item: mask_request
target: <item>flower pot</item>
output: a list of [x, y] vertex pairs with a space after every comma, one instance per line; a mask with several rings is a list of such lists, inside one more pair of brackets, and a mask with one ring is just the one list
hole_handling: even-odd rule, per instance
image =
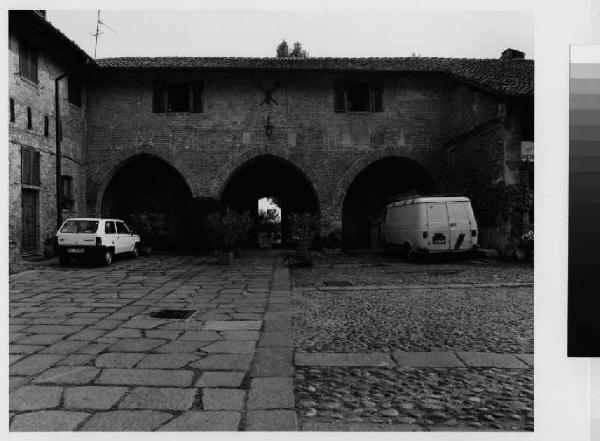
[[218, 257], [218, 263], [221, 265], [230, 265], [233, 263], [234, 255], [232, 251], [227, 251], [229, 252], [221, 252]]

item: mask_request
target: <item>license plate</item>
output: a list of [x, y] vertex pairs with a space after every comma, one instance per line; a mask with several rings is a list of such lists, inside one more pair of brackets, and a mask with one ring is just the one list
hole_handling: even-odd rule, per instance
[[66, 252], [71, 253], [76, 253], [80, 254], [85, 252], [85, 250], [84, 249], [76, 248], [70, 248], [66, 250], [68, 251]]
[[446, 237], [444, 234], [440, 233], [435, 233], [432, 239], [433, 244], [445, 244], [446, 242]]

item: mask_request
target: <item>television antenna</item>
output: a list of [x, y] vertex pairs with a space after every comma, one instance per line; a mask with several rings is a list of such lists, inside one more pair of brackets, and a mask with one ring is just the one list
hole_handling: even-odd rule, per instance
[[97, 12], [97, 19], [96, 32], [90, 35], [94, 37], [95, 37], [94, 58], [95, 60], [97, 56], [97, 53], [98, 37], [103, 34], [106, 33], [101, 31], [101, 26], [108, 29], [114, 33], [118, 32], [116, 31], [110, 27], [101, 20], [101, 12], [99, 9]]

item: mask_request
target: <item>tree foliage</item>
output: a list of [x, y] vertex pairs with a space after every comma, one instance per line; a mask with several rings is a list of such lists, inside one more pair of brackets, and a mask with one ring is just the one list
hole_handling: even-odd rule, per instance
[[276, 50], [276, 54], [278, 58], [308, 58], [309, 55], [307, 51], [302, 48], [302, 44], [299, 42], [295, 42], [291, 51], [290, 52], [288, 44], [285, 40], [281, 40], [283, 41], [278, 45]]

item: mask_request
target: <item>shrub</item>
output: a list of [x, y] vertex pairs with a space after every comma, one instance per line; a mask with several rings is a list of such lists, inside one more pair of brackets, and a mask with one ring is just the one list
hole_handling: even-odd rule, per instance
[[205, 229], [207, 233], [207, 239], [212, 248], [222, 251], [232, 251], [239, 246], [247, 238], [249, 230], [252, 226], [252, 219], [247, 211], [240, 212], [229, 210], [224, 213], [215, 212], [208, 215], [205, 221]]

